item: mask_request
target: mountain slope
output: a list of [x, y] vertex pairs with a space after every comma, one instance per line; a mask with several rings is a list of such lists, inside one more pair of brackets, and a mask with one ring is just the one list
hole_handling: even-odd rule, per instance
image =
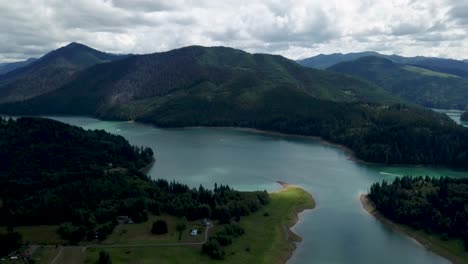
[[9, 102], [25, 100], [55, 90], [71, 80], [76, 72], [96, 64], [112, 61], [122, 58], [122, 56], [100, 52], [81, 44], [75, 43], [71, 44], [53, 51], [26, 66], [18, 68], [3, 75], [0, 75], [0, 102]]
[[458, 109], [464, 109], [468, 104], [468, 79], [451, 74], [433, 71], [415, 66], [395, 63], [387, 59], [375, 57], [365, 57], [354, 61], [340, 63], [329, 68], [329, 70], [354, 76], [367, 80], [386, 89], [386, 90], [407, 100], [427, 107], [435, 108]]
[[383, 58], [390, 60], [395, 63], [402, 64], [406, 64], [444, 73], [454, 74], [461, 77], [468, 77], [468, 63], [464, 61], [449, 59], [419, 56], [415, 57], [406, 57], [395, 55], [386, 55], [375, 52], [367, 51], [368, 52], [351, 53], [345, 54], [337, 53], [328, 55], [320, 54], [320, 55], [297, 61], [300, 64], [307, 67], [321, 69], [325, 69], [342, 62], [347, 62], [356, 60], [362, 58], [371, 56]]
[[16, 69], [24, 67], [32, 63], [36, 60], [38, 60], [35, 58], [30, 58], [24, 61], [21, 61], [9, 63], [4, 63], [0, 64], [0, 75], [16, 70]]
[[468, 130], [459, 126], [445, 115], [415, 107], [398, 104], [399, 101], [377, 86], [337, 73], [308, 69], [282, 57], [262, 54], [250, 54], [237, 50], [226, 48], [187, 47], [169, 52], [137, 56], [109, 63], [95, 65], [80, 72], [73, 81], [57, 90], [23, 102], [0, 105], [0, 113], [17, 114], [64, 114], [87, 115], [109, 119], [135, 120], [164, 127], [203, 126], [225, 126], [246, 127], [292, 134], [315, 136], [346, 146], [353, 150], [358, 158], [368, 161], [392, 164], [425, 164], [468, 167]]
[[277, 90], [288, 91], [301, 94], [306, 97], [332, 101], [351, 102], [357, 101], [372, 102], [398, 102], [398, 100], [380, 88], [369, 83], [339, 74], [304, 68], [294, 62], [279, 56], [259, 54], [251, 54], [238, 50], [222, 47], [208, 48], [193, 46], [168, 52], [136, 56], [110, 63], [96, 65], [79, 73], [74, 80], [56, 91], [10, 107], [21, 112], [52, 114], [80, 114], [95, 115], [108, 118], [133, 119], [146, 115], [174, 101], [197, 98], [207, 102], [223, 102], [228, 108], [250, 110], [260, 107], [267, 94]]

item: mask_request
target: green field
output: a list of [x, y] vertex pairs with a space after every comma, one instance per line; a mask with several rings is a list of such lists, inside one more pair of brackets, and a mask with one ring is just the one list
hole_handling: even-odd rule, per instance
[[[235, 240], [233, 244], [225, 248], [226, 253], [226, 257], [223, 263], [284, 263], [287, 259], [294, 248], [293, 241], [300, 239], [289, 231], [289, 227], [295, 223], [297, 219], [297, 213], [305, 209], [310, 209], [315, 207], [315, 203], [311, 195], [297, 187], [288, 187], [280, 191], [271, 194], [271, 202], [261, 210], [249, 216], [241, 218], [240, 225], [245, 229], [245, 234], [239, 238]], [[112, 264], [135, 263], [141, 264], [152, 263], [199, 263], [222, 262], [213, 260], [208, 257], [201, 254], [201, 246], [150, 246], [146, 247], [108, 248], [104, 249], [111, 254]], [[96, 263], [100, 248], [89, 248], [87, 251], [88, 257], [85, 262], [91, 264]], [[120, 242], [126, 243], [125, 238], [121, 238]], [[174, 237], [169, 235], [168, 240]], [[214, 227], [215, 230], [220, 227]], [[268, 216], [264, 215], [268, 212]]]
[[406, 70], [424, 75], [429, 76], [441, 77], [448, 78], [459, 78], [458, 76], [450, 74], [439, 72], [433, 71], [426, 69], [418, 67], [408, 65], [403, 67]]
[[[16, 227], [15, 230], [21, 233], [25, 241], [29, 241], [33, 245], [38, 244], [50, 246], [34, 246], [30, 249], [34, 252], [32, 256], [36, 263], [52, 263], [55, 258], [55, 264], [92, 264], [96, 263], [100, 251], [105, 250], [110, 253], [113, 264], [128, 263], [142, 264], [149, 263], [201, 263], [219, 262], [201, 254], [201, 245], [183, 245], [169, 246], [156, 244], [193, 243], [199, 243], [204, 241], [204, 228], [199, 221], [186, 222], [187, 229], [183, 232], [181, 241], [175, 225], [182, 220], [172, 216], [164, 215], [162, 216], [151, 216], [147, 222], [136, 224], [118, 225], [110, 236], [100, 244], [105, 248], [97, 248], [85, 243], [75, 246], [59, 246], [67, 243], [60, 238], [56, 232], [58, 226], [28, 226]], [[296, 222], [298, 212], [315, 207], [315, 202], [310, 194], [298, 187], [289, 186], [281, 190], [270, 194], [271, 202], [256, 213], [242, 218], [240, 224], [245, 230], [245, 234], [239, 238], [235, 239], [233, 244], [224, 248], [226, 253], [224, 263], [285, 263], [294, 248], [294, 242], [301, 239], [288, 229]], [[158, 219], [164, 219], [168, 224], [169, 233], [165, 235], [154, 235], [150, 232], [152, 223]], [[209, 229], [208, 235], [213, 235], [224, 227], [220, 225], [215, 225]], [[190, 236], [191, 229], [199, 229], [199, 236]], [[4, 263], [17, 263], [8, 261]]]
[[[181, 220], [176, 217], [165, 215], [161, 216], [150, 216], [147, 222], [136, 224], [118, 225], [114, 231], [102, 244], [145, 244], [168, 243], [175, 243], [179, 242], [178, 237], [178, 233], [176, 230], [176, 224]], [[185, 243], [202, 242], [204, 238], [204, 228], [199, 221], [194, 221], [192, 222], [187, 222], [187, 228], [183, 233], [182, 238], [180, 242]], [[153, 235], [150, 231], [153, 223], [160, 218], [167, 221], [169, 233], [165, 235]], [[195, 229], [199, 230], [200, 235], [196, 236], [197, 237], [190, 236], [190, 230]]]
[[15, 231], [19, 232], [22, 236], [24, 242], [28, 242], [32, 244], [47, 244], [51, 245], [60, 244], [64, 243], [63, 239], [60, 238], [56, 231], [59, 226], [53, 225], [46, 226], [21, 226], [15, 227]]

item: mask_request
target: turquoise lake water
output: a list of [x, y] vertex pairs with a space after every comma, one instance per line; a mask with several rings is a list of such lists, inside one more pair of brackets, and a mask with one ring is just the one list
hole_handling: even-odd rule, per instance
[[371, 184], [384, 179], [389, 180], [401, 175], [420, 175], [462, 177], [468, 177], [468, 173], [441, 168], [415, 167], [391, 167], [365, 164], [351, 160], [348, 155], [338, 148], [311, 139], [265, 135], [238, 129], [209, 128], [159, 129], [151, 126], [129, 122], [113, 122], [81, 117], [52, 117], [58, 120], [89, 129], [101, 129], [124, 136], [131, 144], [149, 146], [155, 151], [157, 163], [148, 173], [154, 178], [162, 178], [179, 181], [195, 187], [202, 184], [211, 188], [215, 182], [229, 185], [239, 190], [277, 190], [280, 186], [274, 182], [280, 180], [301, 186], [314, 195], [318, 208], [301, 213], [299, 222], [292, 229], [304, 238], [288, 263], [293, 264], [317, 263], [330, 264], [358, 263], [363, 264], [401, 264], [405, 263], [420, 264], [432, 264], [451, 263], [425, 249], [410, 238], [390, 230], [364, 211], [359, 200], [359, 195], [367, 191]]

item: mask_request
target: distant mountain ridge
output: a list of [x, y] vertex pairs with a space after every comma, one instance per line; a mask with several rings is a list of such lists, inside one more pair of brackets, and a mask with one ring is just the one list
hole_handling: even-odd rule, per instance
[[382, 55], [378, 53], [370, 51], [365, 52], [351, 53], [345, 54], [339, 53], [327, 54], [320, 54], [316, 56], [299, 60], [297, 60], [298, 63], [306, 67], [314, 68], [319, 69], [326, 69], [338, 63], [343, 62], [349, 61], [368, 56], [377, 56]]
[[0, 63], [0, 75], [16, 70], [16, 69], [24, 67], [32, 63], [36, 60], [38, 60], [35, 58], [29, 58], [28, 60], [8, 63]]
[[391, 93], [409, 101], [431, 108], [464, 109], [468, 106], [468, 78], [464, 78], [454, 74], [434, 71], [421, 67], [412, 65], [397, 63], [385, 58], [370, 56], [351, 61], [339, 63], [329, 68], [329, 70], [354, 76], [371, 82], [382, 87]]
[[8, 72], [0, 76], [0, 103], [26, 100], [45, 93], [55, 90], [71, 80], [76, 72], [96, 64], [108, 62], [123, 58], [126, 56], [106, 53], [99, 51], [78, 43], [70, 43], [69, 45], [50, 52], [38, 59], [24, 66]]
[[415, 57], [407, 57], [396, 55], [386, 55], [371, 51], [365, 51], [367, 52], [350, 53], [346, 54], [338, 53], [328, 55], [322, 54], [312, 57], [296, 61], [300, 64], [307, 67], [321, 69], [325, 69], [342, 62], [346, 62], [365, 57], [372, 56], [384, 58], [396, 63], [413, 65], [432, 70], [455, 74], [461, 76], [468, 76], [468, 64], [466, 60], [459, 60], [430, 57], [417, 56]]

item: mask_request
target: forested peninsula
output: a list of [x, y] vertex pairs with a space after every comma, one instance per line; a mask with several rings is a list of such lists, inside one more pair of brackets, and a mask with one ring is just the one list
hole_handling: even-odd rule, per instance
[[[376, 217], [393, 227], [413, 237], [430, 249], [450, 259], [456, 263], [465, 263], [468, 259], [468, 211], [467, 207], [468, 201], [468, 179], [417, 177], [396, 178], [391, 184], [385, 181], [373, 184], [367, 197], [370, 201], [362, 200], [366, 209], [371, 213], [376, 213], [372, 211], [373, 207], [383, 218], [378, 215]], [[388, 222], [387, 219], [402, 226], [393, 226], [392, 222]]]

